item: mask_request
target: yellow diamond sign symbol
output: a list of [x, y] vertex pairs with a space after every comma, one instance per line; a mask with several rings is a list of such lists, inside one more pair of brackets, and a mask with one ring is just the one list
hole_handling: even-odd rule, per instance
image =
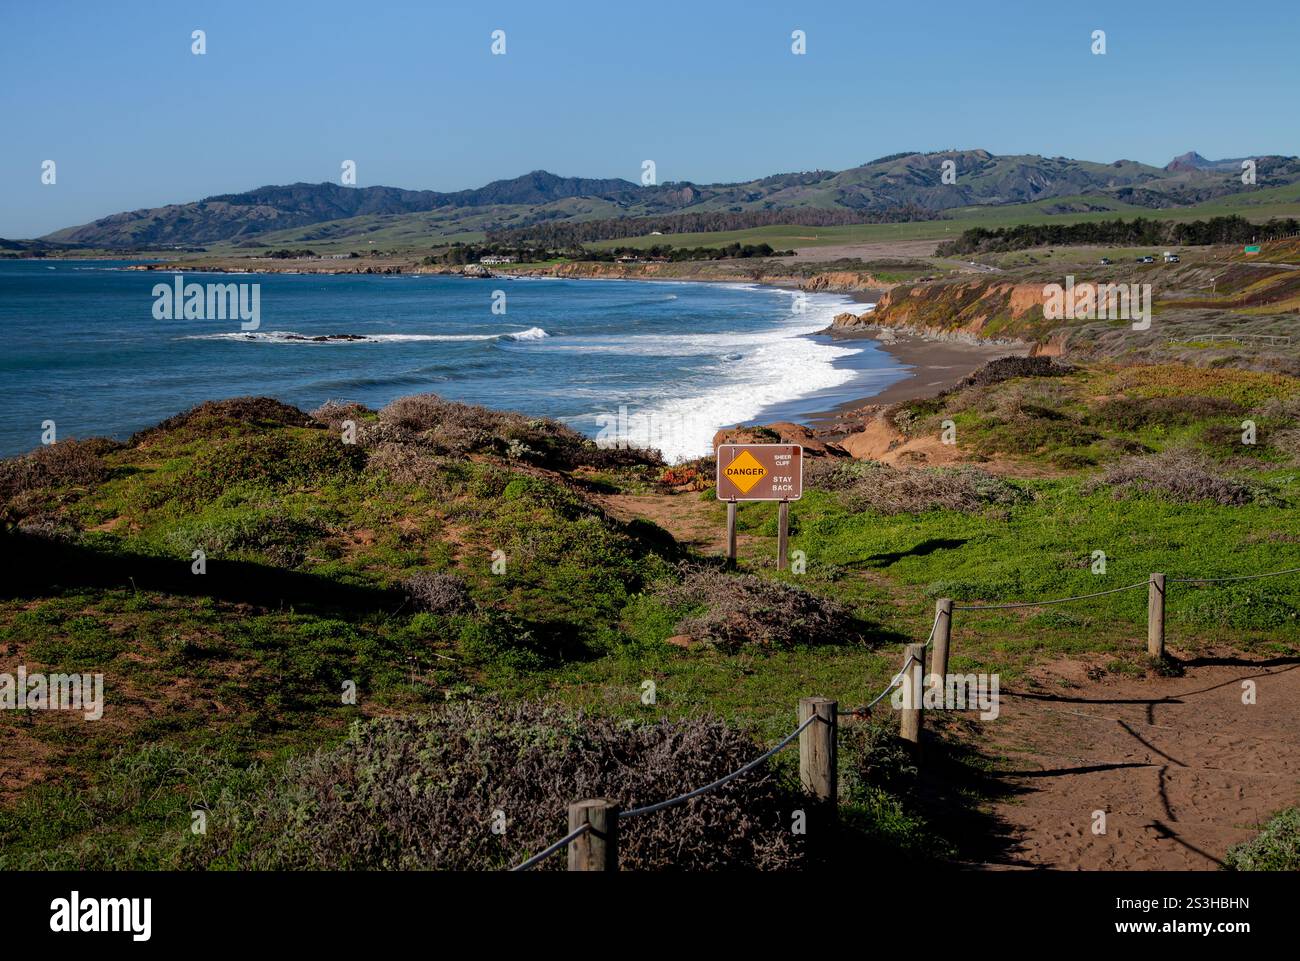
[[769, 473], [747, 450], [743, 450], [729, 465], [724, 468], [724, 475], [743, 493], [747, 493]]

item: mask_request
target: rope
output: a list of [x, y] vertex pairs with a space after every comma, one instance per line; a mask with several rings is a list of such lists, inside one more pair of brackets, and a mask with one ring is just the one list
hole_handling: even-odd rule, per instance
[[[704, 786], [670, 799], [619, 813], [620, 819], [653, 813], [673, 807], [710, 792], [749, 772], [778, 753], [820, 717], [814, 713], [771, 749], [740, 768]], [[1148, 580], [1121, 587], [1083, 595], [1037, 601], [990, 605], [953, 605], [952, 610], [982, 611], [1016, 609], [1052, 605], [1105, 596], [1147, 586]], [[591, 824], [587, 823], [510, 870], [528, 870], [590, 830]], [[1167, 583], [1203, 584], [1253, 580], [1300, 572], [1298, 567], [1268, 573], [1217, 578], [1172, 578]], [[908, 668], [913, 662], [922, 663], [915, 656], [909, 655], [898, 672], [878, 695], [865, 706], [842, 714], [866, 714], [901, 682]], [[923, 647], [930, 647], [942, 613], [938, 611]], [[1089, 715], [1082, 715], [1098, 719], [1117, 720]]]
[[813, 722], [821, 718], [814, 713], [774, 747], [762, 755], [735, 771], [709, 784], [674, 798], [638, 808], [631, 809], [620, 813], [620, 819], [656, 812], [682, 803], [711, 791], [750, 771], [780, 751]]
[[[943, 615], [943, 612], [937, 610], [936, 615], [924, 645], [927, 647], [932, 643], [939, 621]], [[906, 666], [905, 664], [904, 669], [905, 671]]]
[[528, 870], [557, 851], [564, 847], [584, 834], [592, 827], [589, 821], [551, 845], [539, 853], [529, 858], [520, 864], [510, 869], [512, 872]]
[[[1042, 606], [1098, 597], [1125, 591], [1148, 585], [1149, 581], [1143, 581], [1123, 587], [1084, 595], [1030, 602], [1022, 602], [993, 605], [954, 605], [953, 610], [968, 610], [972, 611], [1012, 609]], [[1296, 567], [1277, 571], [1259, 574], [1212, 578], [1169, 578], [1166, 583], [1203, 584], [1246, 581], [1300, 572], [1300, 567]]]
[[1094, 593], [1076, 596], [1028, 602], [1022, 602], [993, 605], [954, 605], [953, 610], [969, 610], [973, 611], [1024, 608], [1051, 605], [1098, 597], [1121, 592], [1147, 586], [1149, 581], [1143, 581], [1122, 587]]
[[1300, 567], [1261, 574], [1214, 578], [1180, 578], [1170, 579], [1170, 583], [1203, 584], [1236, 581], [1244, 581], [1270, 577], [1293, 573], [1300, 572]]
[[[897, 674], [893, 677], [887, 686], [871, 701], [865, 706], [847, 711], [839, 712], [841, 716], [860, 716], [868, 714], [872, 708], [898, 685], [912, 662], [922, 663], [915, 656], [909, 655]], [[935, 618], [924, 646], [928, 647], [932, 642], [938, 623], [944, 612], [937, 611]]]
[[909, 655], [898, 673], [893, 677], [889, 683], [874, 699], [864, 706], [840, 713], [847, 715], [854, 716], [869, 714], [872, 708], [898, 685], [902, 680], [908, 668], [913, 661], [921, 662], [913, 656]]
[[[813, 714], [772, 748], [739, 769], [697, 789], [667, 800], [621, 812], [618, 818], [623, 819], [652, 813], [673, 807], [717, 789], [760, 765], [778, 753], [814, 722], [821, 719], [818, 714]], [[590, 823], [583, 826], [510, 870], [515, 871], [527, 870], [570, 843], [590, 828]], [[912, 662], [921, 663], [915, 656], [909, 654], [900, 670], [881, 693], [865, 707], [849, 713], [865, 713], [893, 689], [902, 679]], [[925, 644], [927, 648], [932, 641], [942, 612], [937, 612]]]

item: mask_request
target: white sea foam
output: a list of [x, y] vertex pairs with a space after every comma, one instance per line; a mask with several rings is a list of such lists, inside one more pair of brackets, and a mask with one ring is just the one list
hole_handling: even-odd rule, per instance
[[544, 329], [536, 327], [532, 327], [523, 331], [511, 334], [505, 334], [500, 336], [504, 339], [519, 341], [532, 341], [544, 339], [550, 336]]
[[855, 371], [835, 366], [835, 361], [866, 349], [817, 341], [804, 335], [824, 329], [851, 301], [843, 295], [808, 294], [805, 313], [792, 313], [773, 328], [757, 331], [699, 334], [569, 337], [537, 348], [541, 350], [684, 357], [714, 355], [717, 361], [706, 368], [712, 384], [686, 389], [670, 383], [640, 398], [629, 398], [623, 415], [617, 409], [598, 412], [600, 426], [627, 423], [628, 443], [657, 447], [671, 463], [710, 453], [713, 435], [720, 428], [752, 420], [764, 409], [848, 383], [856, 376]]

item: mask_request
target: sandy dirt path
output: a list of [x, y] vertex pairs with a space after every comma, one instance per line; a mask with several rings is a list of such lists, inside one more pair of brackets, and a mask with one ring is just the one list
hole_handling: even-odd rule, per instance
[[[973, 746], [994, 761], [991, 782], [996, 789], [977, 830], [989, 834], [981, 867], [994, 869], [1129, 870], [1216, 870], [1230, 846], [1252, 838], [1275, 812], [1300, 803], [1300, 658], [1242, 655], [1227, 648], [1194, 656], [1171, 648], [1185, 670], [1182, 677], [1133, 677], [1107, 672], [1103, 667], [1114, 655], [1095, 654], [1047, 663], [1031, 670], [1025, 682], [1002, 688], [999, 717], [980, 724]], [[694, 495], [610, 495], [599, 499], [615, 516], [648, 518], [700, 553], [721, 554], [726, 534], [712, 504]], [[771, 551], [770, 539], [740, 534], [738, 548], [742, 559]], [[1105, 834], [1093, 833], [1096, 811], [1105, 811]], [[1253, 686], [1255, 704], [1242, 703], [1248, 685]]]
[[[1009, 792], [992, 810], [1011, 842], [1007, 852], [987, 867], [1125, 870], [1216, 870], [1229, 847], [1250, 838], [1278, 810], [1300, 802], [1300, 658], [1244, 657], [1226, 651], [1188, 660], [1184, 677], [1090, 680], [1087, 660], [1056, 662], [1035, 672], [1038, 685], [1003, 690], [1000, 717], [984, 724], [985, 751], [997, 757], [996, 778]], [[1093, 833], [1095, 811], [1106, 811], [1106, 834]], [[1246, 682], [1253, 684], [1256, 704], [1243, 704]]]
[[[713, 502], [702, 500], [696, 493], [636, 495], [624, 494], [598, 495], [594, 498], [613, 516], [625, 521], [639, 518], [650, 521], [671, 534], [680, 543], [701, 554], [725, 554], [726, 546], [725, 517], [720, 517]], [[745, 558], [754, 538], [742, 532], [738, 532], [737, 551], [741, 559]]]

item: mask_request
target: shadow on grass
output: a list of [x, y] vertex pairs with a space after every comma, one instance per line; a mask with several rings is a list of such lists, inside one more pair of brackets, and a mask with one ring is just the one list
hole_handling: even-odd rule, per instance
[[[900, 833], [898, 812], [883, 814], [862, 796], [842, 805], [841, 828], [827, 862], [834, 865], [869, 864], [899, 870], [934, 868], [955, 870], [996, 866], [1015, 868], [1030, 866], [1015, 854], [1016, 839], [1009, 824], [990, 811], [993, 804], [1035, 789], [1006, 781], [992, 760], [962, 741], [948, 724], [942, 732], [927, 730], [920, 753], [891, 734], [885, 754], [904, 757], [905, 775], [866, 776], [878, 791], [884, 789], [913, 825]], [[853, 762], [850, 754], [841, 761], [841, 768]], [[855, 795], [862, 789], [849, 788]]]
[[870, 566], [880, 568], [889, 567], [905, 558], [926, 556], [941, 550], [950, 550], [960, 548], [967, 543], [967, 539], [947, 538], [931, 538], [920, 543], [905, 551], [891, 552], [872, 555], [865, 559], [864, 563]]
[[207, 597], [231, 603], [244, 603], [266, 608], [286, 606], [310, 610], [392, 614], [405, 600], [399, 592], [345, 583], [334, 579], [250, 562], [208, 559], [205, 574], [193, 574], [190, 559], [171, 559], [128, 552], [112, 552], [16, 532], [0, 533], [0, 556], [11, 557], [10, 574], [0, 581], [0, 597], [47, 596], [54, 590], [86, 588], [152, 590], [173, 595]]

